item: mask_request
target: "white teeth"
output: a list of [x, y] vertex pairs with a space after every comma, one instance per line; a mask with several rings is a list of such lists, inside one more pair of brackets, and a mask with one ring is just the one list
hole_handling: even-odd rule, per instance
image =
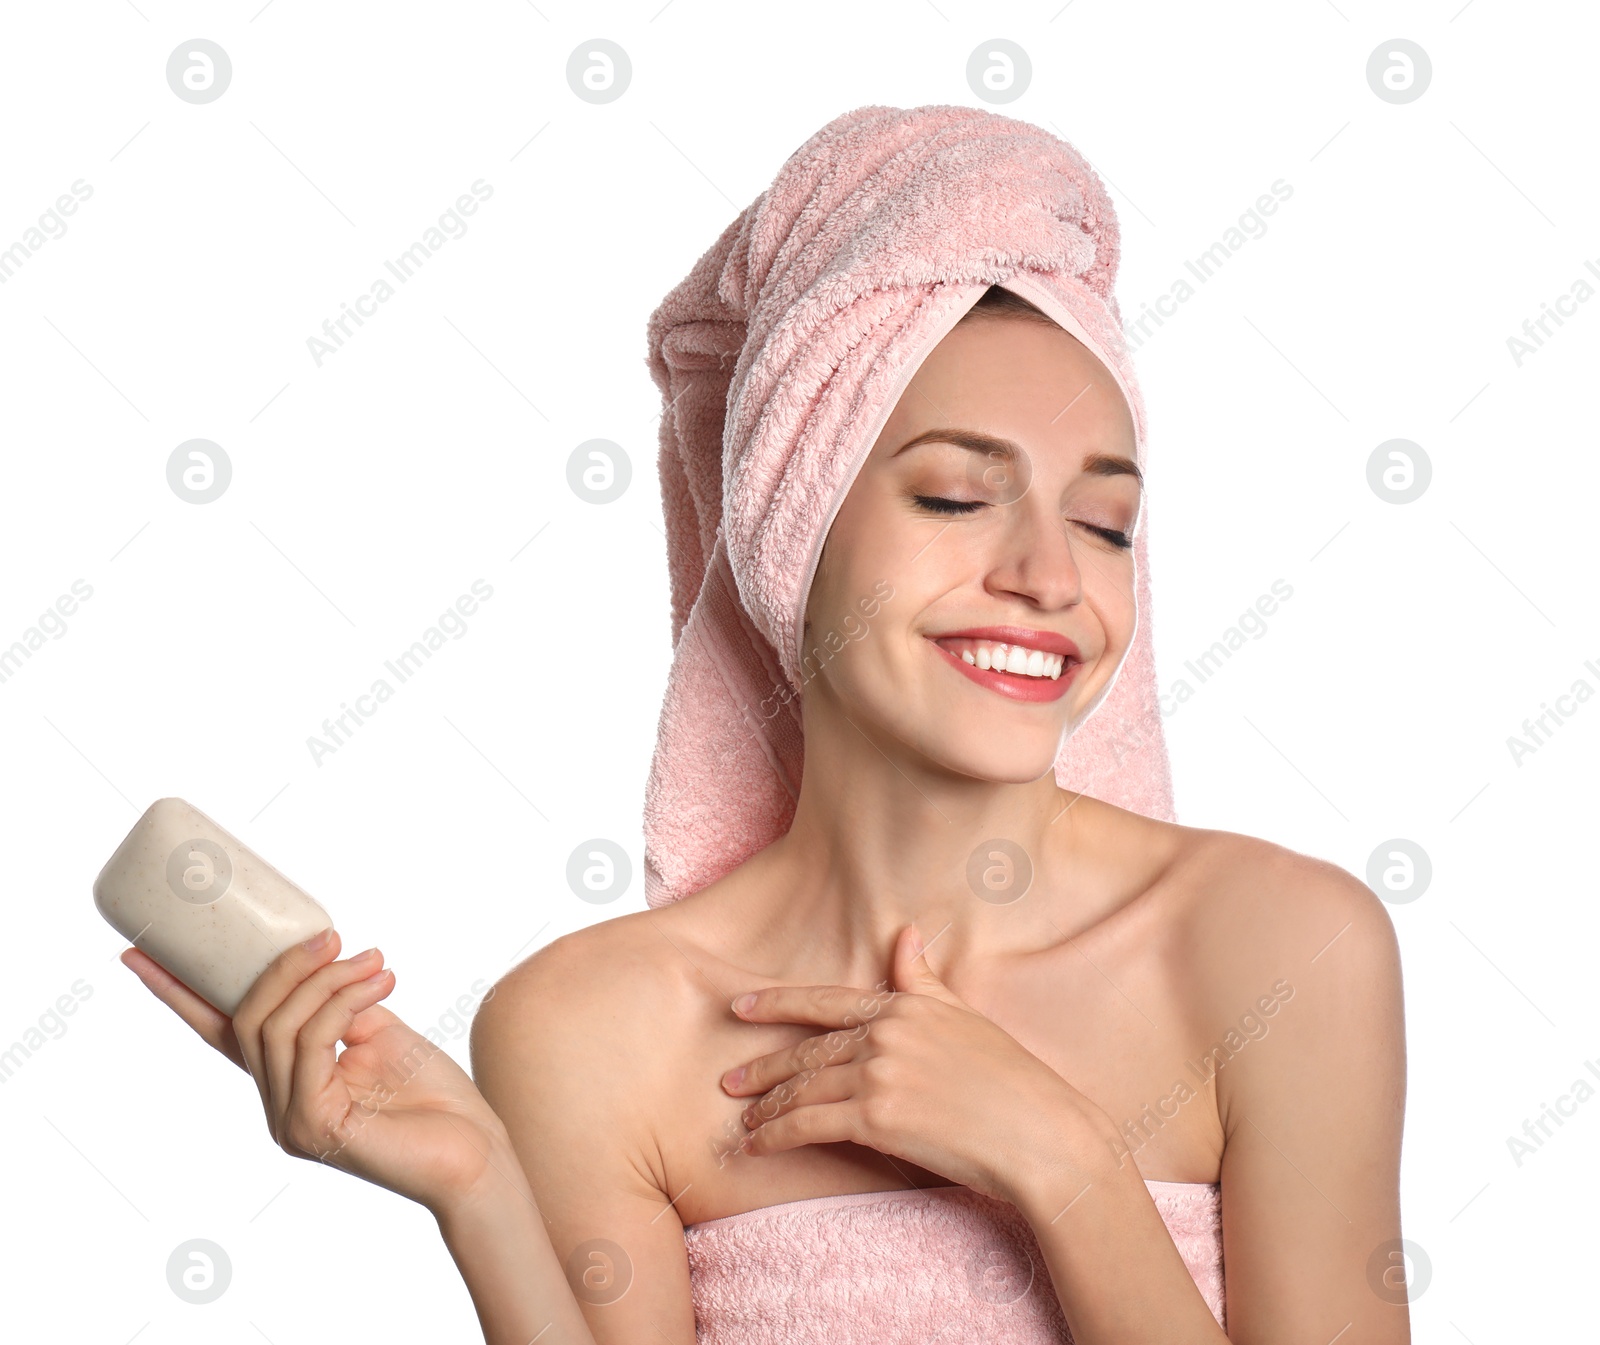
[[1017, 645], [1008, 645], [1000, 642], [973, 640], [960, 650], [960, 656], [965, 662], [982, 670], [1001, 670], [1013, 674], [1058, 679], [1065, 667], [1064, 656]]

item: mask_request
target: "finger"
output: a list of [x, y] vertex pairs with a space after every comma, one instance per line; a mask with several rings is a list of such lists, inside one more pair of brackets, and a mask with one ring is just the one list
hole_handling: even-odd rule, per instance
[[736, 1015], [745, 1021], [803, 1023], [831, 1027], [853, 1027], [870, 1020], [880, 1012], [892, 996], [877, 994], [850, 987], [835, 986], [774, 986], [751, 992], [754, 997], [748, 1008], [740, 1008], [738, 998], [734, 1002]]
[[178, 980], [137, 947], [129, 947], [119, 956], [123, 964], [131, 969], [154, 995], [170, 1008], [206, 1042], [248, 1072], [228, 1017]]
[[290, 1101], [298, 1035], [305, 1024], [335, 994], [346, 986], [363, 979], [382, 967], [380, 950], [372, 949], [351, 958], [331, 963], [318, 969], [292, 990], [261, 1026], [260, 1035], [270, 1103], [269, 1117], [274, 1137], [281, 1141]]
[[860, 1075], [853, 1065], [839, 1065], [803, 1073], [781, 1083], [761, 1097], [750, 1101], [740, 1117], [746, 1128], [752, 1130], [762, 1127], [799, 1108], [844, 1101], [855, 1096]]
[[[391, 969], [383, 968], [376, 973], [341, 987], [305, 1022], [298, 1035], [287, 1102], [288, 1114], [301, 1113], [306, 1119], [316, 1115], [318, 1100], [342, 1088], [336, 1077], [335, 1044], [347, 1033], [357, 1016], [391, 992], [396, 982]], [[304, 1137], [317, 1145], [310, 1150], [321, 1160], [330, 1161], [351, 1137], [347, 1122], [360, 1119], [348, 1110], [330, 1127], [321, 1129], [317, 1135]], [[347, 1100], [348, 1089], [342, 1089]]]
[[271, 1012], [279, 1006], [293, 988], [313, 972], [336, 957], [342, 942], [337, 931], [326, 931], [326, 941], [320, 948], [312, 948], [310, 939], [285, 951], [256, 979], [236, 1009], [231, 1021], [241, 1052], [256, 1083], [269, 1124], [273, 1124], [270, 1083], [261, 1040], [262, 1025]]
[[914, 922], [903, 927], [897, 936], [893, 951], [893, 980], [897, 991], [930, 996], [963, 1007], [968, 1007], [943, 981], [931, 964], [917, 928]]
[[827, 1065], [851, 1060], [869, 1025], [864, 1024], [853, 1029], [840, 1029], [830, 1033], [809, 1037], [792, 1045], [748, 1061], [736, 1079], [734, 1069], [723, 1076], [724, 1089], [732, 1096], [747, 1096], [766, 1092], [782, 1081], [803, 1071], [819, 1069]]
[[340, 1039], [348, 1046], [356, 1046], [368, 1041], [380, 1030], [403, 1022], [398, 1016], [380, 1004], [376, 1004], [356, 1014], [350, 1026], [340, 1034]]
[[863, 1133], [852, 1117], [853, 1101], [843, 1101], [813, 1106], [802, 1106], [757, 1128], [739, 1146], [744, 1153], [759, 1155], [816, 1144], [846, 1141], [865, 1144]]

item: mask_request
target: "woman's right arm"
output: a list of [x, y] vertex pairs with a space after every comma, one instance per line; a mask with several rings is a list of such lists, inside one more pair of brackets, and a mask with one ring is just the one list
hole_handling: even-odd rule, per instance
[[[563, 1272], [597, 1345], [694, 1345], [696, 1334], [682, 1222], [653, 1175], [652, 1119], [671, 1081], [663, 1076], [668, 1053], [652, 1034], [671, 1030], [645, 979], [633, 974], [616, 931], [601, 924], [560, 937], [506, 974], [484, 1000], [473, 1022], [470, 1043], [473, 1079], [506, 1128], [511, 1154], [496, 1159], [471, 1211], [440, 1219], [441, 1229], [481, 1309], [488, 1345], [528, 1345], [544, 1321], [517, 1335], [534, 1317], [519, 1317], [504, 1335], [482, 1304], [502, 1300], [516, 1282]], [[546, 1233], [538, 1250], [502, 1251], [504, 1237], [520, 1240], [536, 1222]], [[537, 1345], [558, 1339], [552, 1330]]]
[[[135, 947], [124, 950], [122, 961], [199, 1036], [253, 1078], [274, 1140], [288, 1153], [339, 1168], [428, 1207], [463, 1275], [491, 1345], [617, 1345], [627, 1338], [637, 1299], [623, 1313], [607, 1309], [592, 1333], [585, 1312], [595, 1313], [596, 1271], [576, 1276], [551, 1243], [559, 1228], [585, 1214], [566, 1208], [560, 1226], [539, 1210], [519, 1155], [537, 1155], [553, 1208], [562, 1207], [575, 1187], [549, 1179], [563, 1168], [551, 1155], [569, 1147], [586, 1164], [592, 1201], [579, 1203], [624, 1227], [640, 1208], [617, 1146], [569, 1144], [570, 1126], [586, 1113], [587, 1096], [555, 1109], [548, 1136], [542, 1132], [546, 1110], [567, 1095], [561, 1082], [563, 1037], [542, 1015], [561, 1006], [550, 969], [572, 959], [541, 954], [542, 968], [511, 973], [485, 1028], [474, 1027], [492, 1062], [503, 1059], [512, 1071], [535, 1070], [541, 1088], [506, 1090], [522, 1130], [515, 1145], [505, 1124], [461, 1066], [379, 1003], [395, 985], [378, 956], [334, 960], [341, 941], [333, 930], [320, 943], [290, 947], [261, 975], [229, 1019]], [[647, 1272], [652, 1255], [670, 1257], [670, 1243], [655, 1228], [674, 1230], [689, 1334], [667, 1329], [657, 1335], [664, 1345], [693, 1345], [681, 1224], [667, 1213], [643, 1240], [621, 1234]], [[647, 1273], [642, 1278], [659, 1285], [663, 1276]], [[534, 1036], [523, 1045], [524, 1021]]]
[[453, 1208], [434, 1210], [442, 1238], [455, 1261], [474, 1303], [487, 1345], [597, 1345], [569, 1284], [517, 1159], [507, 1139], [504, 1151], [490, 1156], [499, 1172], [491, 1188]]

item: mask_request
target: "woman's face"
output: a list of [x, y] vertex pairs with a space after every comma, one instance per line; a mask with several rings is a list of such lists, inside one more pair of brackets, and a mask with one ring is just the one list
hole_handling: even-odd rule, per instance
[[[963, 775], [1012, 782], [1034, 781], [1050, 770], [1064, 739], [1112, 679], [1136, 629], [1132, 539], [1142, 502], [1131, 413], [1111, 373], [1064, 329], [1026, 318], [983, 315], [961, 321], [922, 364], [891, 414], [829, 532], [808, 601], [804, 705], [807, 724], [832, 701], [863, 729], [871, 725]], [[982, 669], [1001, 657], [1007, 670]]]

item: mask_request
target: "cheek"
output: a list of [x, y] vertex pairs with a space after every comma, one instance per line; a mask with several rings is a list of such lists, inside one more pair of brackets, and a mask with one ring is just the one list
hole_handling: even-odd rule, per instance
[[892, 519], [870, 516], [866, 511], [847, 507], [854, 501], [847, 501], [829, 534], [807, 604], [808, 618], [825, 626], [838, 628], [845, 636], [858, 631], [863, 614], [880, 608], [883, 593], [901, 589], [906, 575], [914, 573], [909, 562], [915, 548], [904, 545], [908, 539], [898, 533]]
[[902, 615], [901, 589], [891, 580], [885, 581], [883, 568], [864, 563], [856, 568], [835, 567], [822, 583], [814, 585], [808, 605], [807, 647], [839, 654], [848, 651], [881, 646]]
[[1099, 619], [1108, 647], [1119, 648], [1131, 640], [1137, 615], [1134, 562], [1131, 553], [1100, 564], [1082, 567], [1085, 601]]
[[[838, 693], [853, 701], [875, 699], [885, 687], [893, 687], [904, 675], [903, 645], [909, 624], [926, 598], [919, 596], [924, 579], [921, 563], [910, 564], [896, 541], [881, 528], [856, 534], [836, 528], [828, 541], [826, 565], [820, 564], [807, 600], [806, 644], [813, 671], [824, 671]], [[907, 580], [918, 580], [919, 592], [913, 592]]]

